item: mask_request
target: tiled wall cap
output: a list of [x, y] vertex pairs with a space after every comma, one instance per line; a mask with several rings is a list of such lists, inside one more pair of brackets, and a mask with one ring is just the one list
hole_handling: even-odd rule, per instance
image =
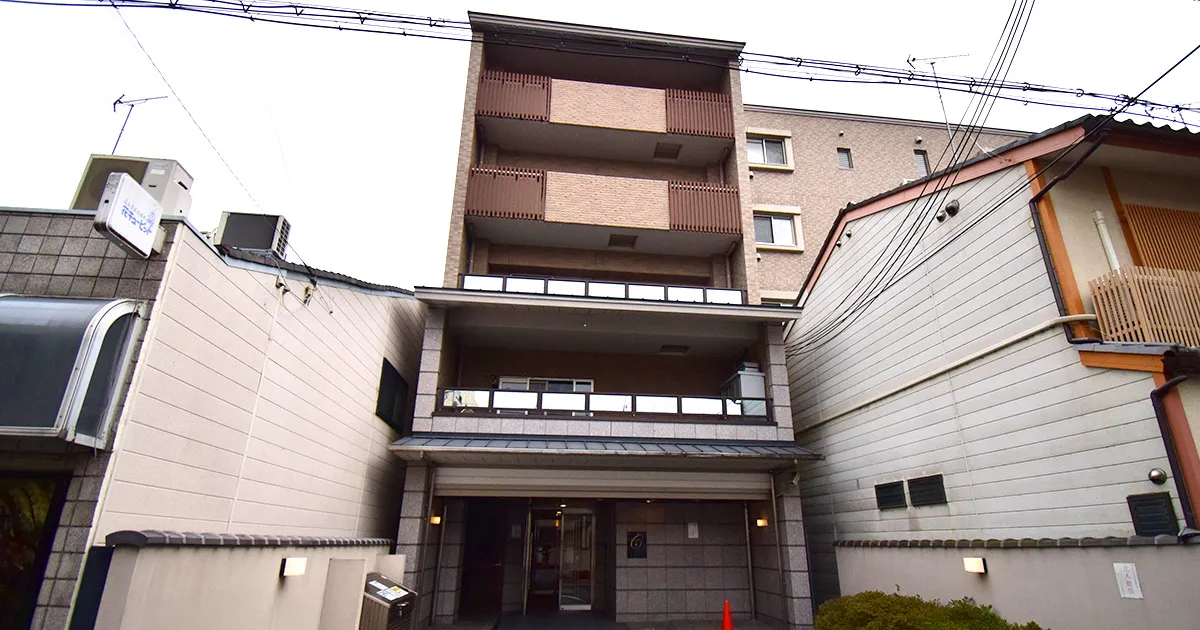
[[1140, 546], [1154, 545], [1163, 546], [1177, 546], [1181, 544], [1200, 544], [1200, 537], [1187, 538], [1182, 540], [1172, 535], [1163, 534], [1152, 537], [1141, 536], [1119, 537], [1112, 536], [1100, 538], [1086, 537], [1080, 539], [1067, 537], [1055, 539], [1051, 538], [996, 539], [952, 540], [931, 539], [849, 540], [834, 541], [834, 547], [909, 548], [1066, 548]]
[[342, 546], [390, 546], [393, 541], [385, 538], [322, 537], [306, 536], [283, 536], [215, 533], [178, 532], [154, 530], [133, 531], [126, 530], [110, 533], [105, 540], [106, 546], [133, 546], [137, 547], [160, 546], [203, 546], [226, 547], [319, 547]]

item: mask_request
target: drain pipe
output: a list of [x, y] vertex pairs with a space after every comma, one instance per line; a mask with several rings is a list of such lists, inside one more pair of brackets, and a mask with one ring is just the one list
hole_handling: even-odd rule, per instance
[[[785, 579], [785, 573], [783, 565], [783, 556], [781, 538], [779, 528], [779, 523], [777, 506], [775, 476], [777, 471], [770, 471], [770, 486], [772, 510], [772, 521], [774, 530], [776, 547], [781, 600], [786, 601], [788, 591]], [[788, 614], [786, 606], [783, 612], [786, 621]]]
[[[1196, 518], [1191, 503], [1186, 479], [1183, 475], [1177, 452], [1177, 445], [1169, 424], [1163, 398], [1180, 383], [1188, 379], [1188, 374], [1182, 374], [1169, 379], [1162, 385], [1151, 391], [1150, 397], [1165, 447], [1172, 475], [1176, 481], [1176, 487], [1183, 512], [1186, 527], [1194, 532], [1197, 528]], [[1179, 537], [1183, 538], [1184, 534], [1182, 531]]]
[[751, 619], [757, 619], [757, 610], [755, 596], [754, 569], [752, 553], [749, 505], [748, 501], [743, 501], [746, 543], [749, 591], [749, 600], [751, 615]]

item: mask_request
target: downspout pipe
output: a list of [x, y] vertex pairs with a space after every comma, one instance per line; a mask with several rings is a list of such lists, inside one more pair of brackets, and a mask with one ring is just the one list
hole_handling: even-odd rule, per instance
[[[1171, 378], [1160, 386], [1151, 391], [1150, 397], [1166, 451], [1171, 473], [1176, 482], [1176, 487], [1183, 512], [1186, 528], [1193, 531], [1187, 537], [1196, 534], [1197, 526], [1196, 517], [1192, 507], [1189, 490], [1180, 464], [1175, 440], [1169, 424], [1163, 399], [1176, 386], [1189, 378], [1188, 374], [1181, 374]], [[1181, 532], [1180, 539], [1184, 538], [1190, 532]]]

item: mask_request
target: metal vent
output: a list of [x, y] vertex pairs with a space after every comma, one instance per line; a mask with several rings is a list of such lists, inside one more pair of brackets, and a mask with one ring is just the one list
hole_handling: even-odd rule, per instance
[[636, 235], [617, 234], [610, 234], [608, 242], [608, 248], [613, 249], [634, 249], [636, 243], [637, 237]]
[[837, 150], [838, 164], [839, 168], [845, 170], [853, 170], [853, 161], [851, 151], [849, 148], [838, 148]]
[[670, 344], [660, 346], [659, 355], [668, 355], [681, 356], [686, 355], [689, 349], [689, 346], [683, 345], [668, 345]]
[[922, 506], [943, 504], [947, 502], [942, 474], [907, 480], [909, 497], [913, 506]]
[[904, 483], [900, 481], [895, 482], [875, 485], [875, 490], [877, 506], [879, 510], [887, 509], [907, 507], [907, 504], [904, 489]]
[[1127, 496], [1127, 500], [1136, 535], [1149, 537], [1162, 534], [1175, 535], [1179, 533], [1178, 524], [1173, 505], [1169, 494], [1165, 492]]

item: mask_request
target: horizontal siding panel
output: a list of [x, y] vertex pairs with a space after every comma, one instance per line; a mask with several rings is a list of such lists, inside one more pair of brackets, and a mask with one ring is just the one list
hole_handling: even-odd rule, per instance
[[115, 481], [139, 483], [141, 480], [154, 479], [165, 489], [202, 494], [210, 496], [232, 498], [237, 487], [237, 473], [222, 473], [177, 461], [170, 461], [146, 456], [133, 452], [128, 452], [120, 458], [114, 468], [113, 477]]
[[[192, 468], [237, 476], [241, 463], [241, 454], [206, 445], [144, 424], [132, 424], [127, 426], [122, 439], [122, 451], [151, 456], [159, 459], [176, 462]], [[172, 480], [156, 477], [147, 477], [140, 479], [128, 479], [134, 481], [170, 484]]]

